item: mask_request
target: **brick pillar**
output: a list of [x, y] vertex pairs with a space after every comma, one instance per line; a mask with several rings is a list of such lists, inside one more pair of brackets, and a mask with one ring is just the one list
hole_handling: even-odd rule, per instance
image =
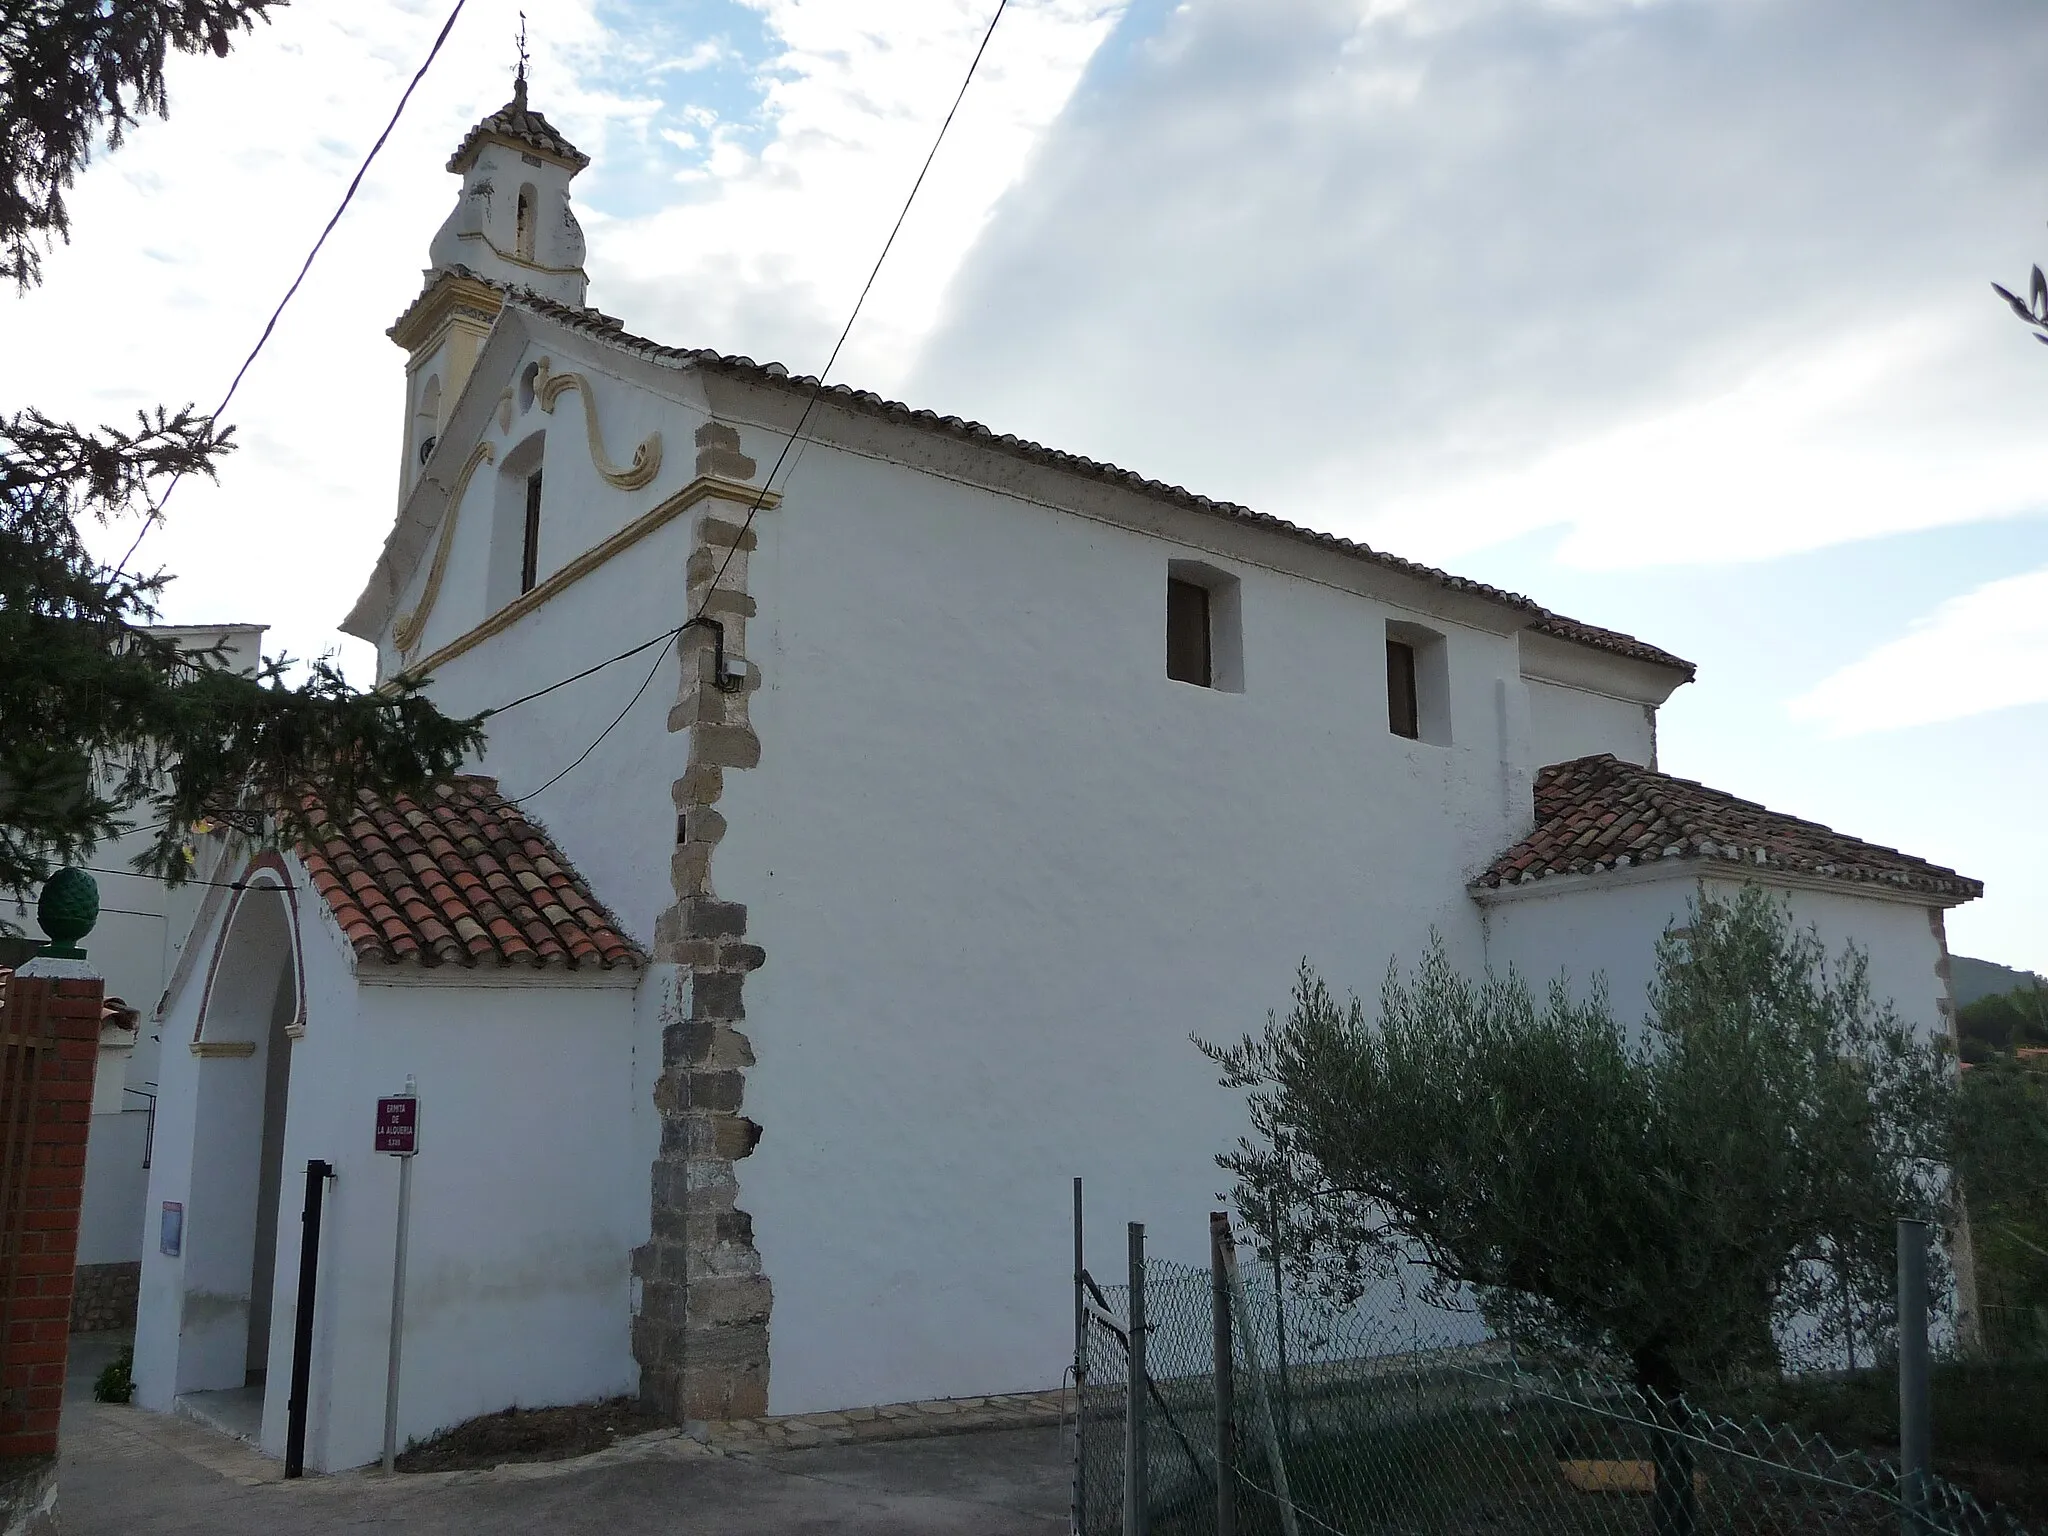
[[16, 976], [0, 982], [0, 1457], [49, 1455], [56, 1452], [95, 1066], [97, 1061], [103, 981]]

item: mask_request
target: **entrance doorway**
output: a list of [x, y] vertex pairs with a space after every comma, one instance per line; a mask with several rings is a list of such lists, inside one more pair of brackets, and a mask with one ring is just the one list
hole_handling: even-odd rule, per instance
[[283, 886], [261, 882], [260, 870], [232, 911], [222, 940], [193, 1050], [197, 1058], [193, 1155], [185, 1221], [177, 1391], [184, 1408], [221, 1429], [258, 1440], [269, 1374], [279, 1233], [293, 1228], [280, 1217], [294, 1024], [301, 1016], [292, 909]]
[[292, 1056], [292, 1038], [285, 1032], [296, 1016], [297, 1001], [292, 970], [286, 965], [279, 977], [264, 1051], [264, 1094], [262, 1108], [259, 1174], [256, 1199], [256, 1224], [249, 1291], [250, 1302], [246, 1354], [247, 1386], [260, 1386], [264, 1382], [269, 1358], [282, 1175], [285, 1121]]

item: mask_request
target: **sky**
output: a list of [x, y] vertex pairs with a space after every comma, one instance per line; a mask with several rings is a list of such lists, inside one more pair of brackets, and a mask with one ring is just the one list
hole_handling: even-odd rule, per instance
[[[2048, 354], [1991, 294], [2048, 258], [2048, 11], [2017, 0], [1014, 0], [833, 377], [1449, 567], [1679, 652], [1700, 668], [1661, 714], [1661, 767], [1983, 878], [1988, 896], [1949, 915], [1954, 950], [2048, 972]], [[642, 335], [819, 368], [988, 23], [987, 0], [527, 0], [535, 104], [594, 160], [574, 189], [590, 247], [591, 301]], [[149, 403], [216, 402], [446, 17], [437, 0], [286, 9], [228, 57], [175, 61], [170, 115], [97, 155], [71, 194], [74, 231], [28, 297], [0, 297], [1, 406], [118, 422]], [[339, 657], [367, 682], [369, 651], [336, 631], [391, 525], [402, 422], [402, 356], [382, 333], [419, 289], [428, 241], [455, 199], [445, 160], [466, 127], [509, 97], [517, 4], [473, 0], [230, 410], [242, 447], [215, 484], [184, 483], [137, 561], [174, 572], [166, 619], [269, 622], [272, 650]], [[116, 555], [133, 528], [94, 535]]]

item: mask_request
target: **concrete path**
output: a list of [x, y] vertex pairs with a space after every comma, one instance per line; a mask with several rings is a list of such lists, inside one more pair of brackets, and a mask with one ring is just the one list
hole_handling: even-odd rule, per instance
[[182, 1420], [91, 1401], [90, 1382], [113, 1345], [75, 1339], [60, 1462], [59, 1522], [65, 1536], [198, 1536], [290, 1536], [347, 1529], [393, 1536], [433, 1533], [557, 1533], [628, 1536], [638, 1532], [745, 1536], [791, 1533], [839, 1536], [968, 1532], [981, 1536], [1052, 1536], [1066, 1525], [1069, 1466], [1065, 1441], [1056, 1427], [725, 1456], [675, 1436], [646, 1437], [578, 1461], [509, 1467], [488, 1471], [383, 1476], [362, 1472], [282, 1482], [280, 1466], [244, 1444]]

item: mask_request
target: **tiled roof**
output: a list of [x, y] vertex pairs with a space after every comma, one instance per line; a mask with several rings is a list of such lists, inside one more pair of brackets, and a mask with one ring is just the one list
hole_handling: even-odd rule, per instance
[[484, 141], [493, 138], [507, 140], [573, 165], [580, 171], [590, 163], [589, 158], [578, 150], [538, 112], [528, 109], [525, 77], [523, 71], [516, 77], [513, 100], [470, 129], [447, 164], [447, 170], [458, 174], [465, 170]]
[[1982, 883], [1891, 848], [1868, 843], [1693, 782], [1600, 754], [1544, 767], [1535, 780], [1535, 831], [1497, 859], [1473, 884], [1486, 889], [1513, 886], [1555, 875], [1588, 874], [1670, 859], [1711, 859], [1855, 884], [1880, 885], [1927, 895], [1947, 905], [1981, 896]]
[[541, 828], [498, 793], [495, 779], [464, 774], [420, 799], [401, 796], [388, 802], [365, 793], [345, 820], [337, 822], [310, 797], [306, 806], [319, 833], [298, 850], [309, 874], [359, 959], [473, 967], [484, 964], [606, 968], [641, 965], [645, 958]]
[[[1695, 664], [1633, 637], [1558, 615], [1527, 597], [1380, 551], [1361, 543], [1305, 527], [1238, 504], [1217, 500], [1099, 461], [1057, 450], [959, 417], [941, 415], [842, 384], [832, 384], [821, 395], [840, 407], [930, 430], [1105, 483], [1122, 486], [1161, 501], [1262, 528], [1420, 579], [1447, 590], [1480, 596], [1532, 616], [1531, 627], [1563, 639], [1680, 672], [1688, 682], [1695, 674]], [[710, 369], [764, 386], [808, 394], [818, 383], [813, 376], [792, 376], [784, 365], [709, 350], [669, 347], [626, 331], [621, 321], [595, 310], [564, 305], [524, 290], [505, 290], [508, 302], [653, 362]], [[489, 281], [458, 267], [458, 275]]]
[[1689, 682], [1695, 675], [1694, 664], [1628, 634], [1589, 624], [1545, 609], [1543, 615], [1528, 626], [1531, 630], [1564, 640], [1626, 656], [1656, 665], [1682, 671]]

